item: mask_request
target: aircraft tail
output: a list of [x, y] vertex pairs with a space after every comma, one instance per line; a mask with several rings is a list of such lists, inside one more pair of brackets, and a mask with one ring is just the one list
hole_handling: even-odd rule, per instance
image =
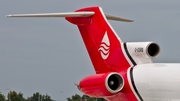
[[132, 22], [132, 20], [124, 19], [123, 20], [121, 19], [119, 20], [120, 17], [112, 16], [113, 15], [104, 14], [101, 8], [99, 7], [90, 7], [86, 8], [83, 8], [75, 11], [78, 12], [94, 12], [94, 14], [88, 17], [66, 17], [66, 20], [78, 26], [80, 32], [85, 45], [90, 57], [96, 73], [102, 73], [106, 72], [119, 71], [125, 69], [126, 69], [131, 66], [130, 65], [123, 52], [122, 43], [121, 45], [122, 42], [118, 36], [109, 23], [108, 24], [107, 18], [111, 20], [116, 20], [121, 21]]
[[86, 7], [88, 8], [84, 8], [74, 11], [76, 12], [60, 13], [52, 13], [32, 14], [19, 14], [7, 15], [7, 17], [64, 17], [70, 22], [74, 24], [78, 27], [87, 50], [90, 57], [96, 73], [100, 73], [116, 71], [120, 71], [129, 67], [130, 67], [130, 64], [127, 57], [124, 53], [125, 53], [124, 46], [122, 42], [107, 20], [112, 20], [128, 22], [132, 22], [134, 20], [131, 20], [107, 14], [104, 14], [101, 8], [99, 7]]

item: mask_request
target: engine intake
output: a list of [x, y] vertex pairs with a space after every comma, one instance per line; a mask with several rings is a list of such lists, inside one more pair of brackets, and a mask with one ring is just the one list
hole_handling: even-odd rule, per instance
[[108, 91], [112, 93], [116, 93], [120, 91], [122, 89], [124, 85], [124, 81], [122, 77], [122, 76], [117, 73], [112, 73], [107, 76], [105, 84]]
[[148, 50], [147, 48], [147, 54], [151, 57], [156, 57], [159, 53], [160, 52], [160, 48], [158, 44], [154, 43], [150, 43], [148, 47], [147, 46]]

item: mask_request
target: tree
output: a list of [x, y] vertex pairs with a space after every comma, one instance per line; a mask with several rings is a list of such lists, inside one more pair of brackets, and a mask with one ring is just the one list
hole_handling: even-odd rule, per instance
[[105, 99], [101, 98], [100, 98], [96, 101], [107, 101]]
[[50, 96], [46, 94], [47, 95], [42, 95], [38, 92], [37, 92], [33, 94], [33, 96], [27, 98], [27, 101], [53, 101]]
[[70, 98], [67, 98], [68, 101], [82, 101], [82, 99], [80, 95], [76, 94], [74, 95]]
[[96, 101], [96, 98], [85, 95], [83, 95], [82, 98], [83, 100], [81, 101]]
[[42, 97], [42, 101], [53, 101], [50, 96], [46, 94], [47, 95], [43, 95]]
[[5, 101], [5, 96], [4, 95], [0, 93], [0, 101]]
[[86, 95], [84, 95], [81, 97], [80, 95], [76, 94], [74, 95], [70, 98], [67, 98], [67, 101], [105, 101], [105, 100], [101, 98], [97, 98], [97, 99], [93, 97], [90, 97]]
[[25, 101], [25, 98], [24, 98], [22, 93], [21, 92], [17, 94], [15, 91], [10, 91], [7, 96], [8, 97], [8, 101]]
[[18, 94], [18, 98], [22, 101], [26, 101], [27, 100], [23, 97], [23, 93], [19, 92]]
[[40, 99], [42, 95], [41, 96], [39, 92], [37, 92], [33, 94], [33, 96], [27, 98], [27, 101], [40, 101]]

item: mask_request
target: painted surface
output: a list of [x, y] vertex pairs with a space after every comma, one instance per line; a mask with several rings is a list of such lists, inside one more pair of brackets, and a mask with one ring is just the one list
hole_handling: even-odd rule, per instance
[[178, 64], [163, 64], [165, 63], [160, 64], [154, 63], [156, 64], [144, 64], [136, 66], [133, 69], [133, 74], [135, 86], [137, 87], [137, 89], [144, 101], [173, 101], [177, 100], [180, 101], [180, 95], [179, 97], [180, 91], [180, 72], [179, 74], [180, 69], [180, 65]]

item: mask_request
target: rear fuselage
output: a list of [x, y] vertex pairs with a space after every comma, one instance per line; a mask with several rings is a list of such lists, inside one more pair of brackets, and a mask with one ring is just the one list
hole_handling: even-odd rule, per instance
[[180, 100], [180, 64], [168, 64], [160, 63], [157, 63], [153, 64], [144, 64], [135, 66], [132, 71], [134, 81], [134, 85], [135, 85], [138, 92], [144, 101], [171, 101]]

